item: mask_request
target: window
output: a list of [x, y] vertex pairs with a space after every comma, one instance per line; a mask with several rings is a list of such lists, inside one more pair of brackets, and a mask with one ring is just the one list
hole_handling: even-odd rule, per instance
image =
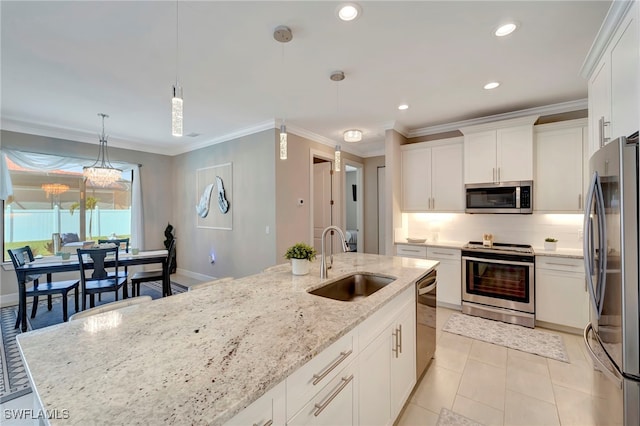
[[7, 161], [13, 192], [4, 203], [3, 209], [4, 231], [3, 261], [9, 260], [7, 249], [29, 245], [32, 249], [35, 255], [51, 255], [58, 251], [75, 251], [78, 245], [72, 242], [95, 241], [115, 235], [120, 238], [131, 236], [131, 204], [132, 170], [127, 170], [122, 173], [121, 180], [106, 188], [93, 186], [82, 177], [82, 164], [55, 164], [55, 170], [35, 166], [26, 166], [23, 162], [15, 161], [8, 154]]

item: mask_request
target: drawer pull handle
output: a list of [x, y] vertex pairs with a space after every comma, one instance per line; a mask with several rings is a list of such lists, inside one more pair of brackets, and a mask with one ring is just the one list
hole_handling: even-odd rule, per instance
[[353, 373], [351, 376], [341, 378], [342, 382], [336, 390], [336, 391], [331, 394], [327, 399], [327, 400], [320, 404], [316, 403], [315, 405], [316, 411], [314, 412], [314, 416], [318, 416], [335, 398], [354, 378]]
[[420, 250], [414, 249], [404, 249], [401, 251], [410, 252], [420, 252]]
[[455, 254], [444, 252], [434, 251], [431, 253], [435, 254], [448, 256], [452, 256]]
[[[262, 425], [263, 426], [272, 426], [273, 424], [273, 420], [271, 419], [269, 420]], [[253, 423], [253, 426], [261, 426], [257, 423]]]
[[563, 266], [575, 268], [576, 267], [580, 267], [577, 265], [567, 264], [563, 263], [549, 262], [545, 262], [545, 264], [550, 265]]
[[314, 378], [313, 385], [316, 385], [342, 362], [351, 355], [353, 351], [351, 350], [341, 352], [339, 358], [330, 366], [326, 370], [320, 374], [314, 374], [312, 377]]

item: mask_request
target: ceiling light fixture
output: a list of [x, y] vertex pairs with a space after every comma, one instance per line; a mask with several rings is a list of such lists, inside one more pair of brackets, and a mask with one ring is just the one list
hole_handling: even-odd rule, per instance
[[406, 104], [402, 104], [398, 106], [398, 109], [401, 110], [407, 110], [409, 107], [410, 106]]
[[96, 161], [92, 166], [83, 168], [83, 176], [94, 185], [102, 187], [108, 186], [119, 180], [123, 171], [112, 166], [109, 160], [107, 148], [107, 137], [104, 130], [104, 119], [109, 117], [108, 115], [101, 113], [97, 113], [102, 119], [102, 134], [100, 135], [100, 146], [98, 156]]
[[182, 88], [178, 83], [178, 60], [179, 44], [178, 33], [179, 35], [178, 26], [178, 1], [176, 1], [176, 74], [175, 83], [172, 88], [172, 98], [171, 102], [172, 112], [171, 116], [172, 118], [171, 127], [173, 136], [180, 137], [183, 135], [183, 93]]
[[352, 129], [344, 132], [343, 137], [345, 142], [358, 142], [362, 140], [362, 131], [361, 131], [357, 129]]
[[495, 36], [500, 37], [506, 36], [512, 33], [517, 29], [517, 25], [514, 23], [508, 23], [506, 24], [501, 26], [496, 29], [494, 33]]
[[[343, 71], [334, 71], [330, 76], [331, 80], [336, 82], [336, 108], [337, 114], [339, 117], [339, 88], [338, 83], [345, 79], [345, 75]], [[341, 171], [341, 149], [340, 145], [336, 145], [334, 153], [334, 171], [337, 172]]]
[[485, 84], [484, 87], [485, 90], [489, 90], [497, 88], [501, 84], [498, 82], [492, 82]]
[[[284, 98], [284, 72], [285, 68], [284, 63], [284, 44], [290, 42], [293, 37], [291, 29], [286, 26], [282, 25], [275, 28], [273, 35], [274, 39], [282, 44], [282, 66], [283, 70], [282, 77], [282, 88], [281, 92]], [[287, 145], [288, 137], [284, 117], [280, 126], [279, 143], [280, 160], [286, 160], [287, 158], [288, 147]]]
[[346, 3], [338, 6], [337, 11], [337, 16], [343, 21], [352, 21], [356, 19], [361, 13], [362, 9], [358, 4], [354, 3]]
[[65, 184], [55, 183], [46, 183], [41, 185], [41, 188], [45, 191], [47, 199], [51, 195], [57, 196], [68, 191], [69, 190], [69, 186]]

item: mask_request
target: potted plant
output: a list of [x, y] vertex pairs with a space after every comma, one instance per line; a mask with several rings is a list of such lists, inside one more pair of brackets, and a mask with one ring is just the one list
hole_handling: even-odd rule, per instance
[[544, 243], [544, 249], [548, 251], [555, 251], [557, 246], [557, 239], [550, 237], [546, 237]]
[[312, 247], [304, 243], [300, 242], [288, 248], [284, 256], [286, 259], [290, 259], [292, 263], [292, 273], [295, 275], [305, 275], [309, 273], [310, 261], [314, 260], [316, 256], [316, 250]]

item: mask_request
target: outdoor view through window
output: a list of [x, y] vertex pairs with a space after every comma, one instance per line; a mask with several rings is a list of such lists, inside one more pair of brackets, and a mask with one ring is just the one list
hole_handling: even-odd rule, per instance
[[120, 180], [106, 187], [97, 187], [84, 180], [81, 167], [63, 167], [59, 169], [44, 171], [40, 169], [23, 167], [7, 158], [7, 163], [14, 192], [4, 203], [4, 234], [3, 261], [9, 261], [7, 249], [29, 245], [35, 255], [52, 255], [64, 250], [75, 254], [76, 249], [99, 239], [107, 239], [114, 236], [120, 238], [131, 237], [131, 170], [123, 172]]

